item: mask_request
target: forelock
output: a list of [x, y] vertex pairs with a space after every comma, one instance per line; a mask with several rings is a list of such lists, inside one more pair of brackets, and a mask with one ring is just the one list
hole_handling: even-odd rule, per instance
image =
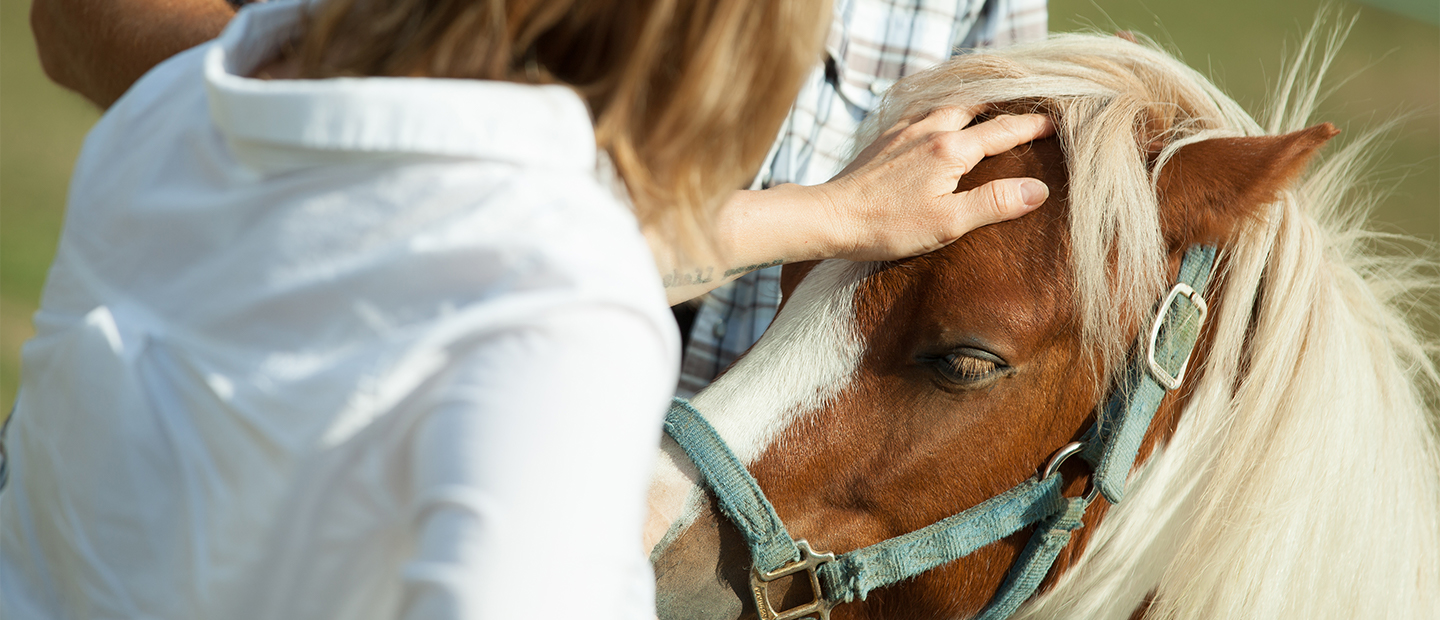
[[1068, 166], [1072, 276], [1085, 345], [1097, 355], [1097, 367], [1111, 374], [1121, 366], [1131, 344], [1129, 336], [1166, 286], [1167, 259], [1154, 188], [1155, 173], [1178, 144], [1216, 136], [1261, 135], [1260, 125], [1208, 80], [1147, 40], [1137, 44], [1114, 35], [1056, 34], [1046, 40], [997, 50], [978, 50], [897, 82], [859, 132], [856, 146], [867, 145], [898, 120], [917, 117], [940, 107], [989, 105], [995, 113], [1044, 112], [1054, 117]]

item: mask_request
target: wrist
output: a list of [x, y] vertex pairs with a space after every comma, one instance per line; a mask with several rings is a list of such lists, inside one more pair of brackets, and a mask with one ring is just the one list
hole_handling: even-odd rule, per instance
[[833, 182], [811, 186], [787, 183], [764, 190], [776, 199], [777, 208], [771, 209], [774, 220], [768, 228], [776, 235], [775, 248], [769, 253], [785, 259], [785, 263], [820, 260], [842, 257], [853, 249], [853, 240], [845, 233], [852, 229], [848, 220], [849, 210], [844, 207], [846, 193]]
[[847, 259], [854, 255], [861, 243], [856, 233], [864, 228], [857, 221], [858, 209], [854, 189], [846, 178], [837, 178], [822, 184], [805, 188], [812, 193], [811, 219], [817, 228], [816, 236], [822, 243], [820, 255], [809, 257], [809, 261], [836, 258]]

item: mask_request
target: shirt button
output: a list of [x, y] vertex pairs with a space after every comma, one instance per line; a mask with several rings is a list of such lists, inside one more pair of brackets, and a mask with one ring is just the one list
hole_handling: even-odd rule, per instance
[[727, 329], [725, 321], [715, 323], [712, 332], [716, 340], [722, 340], [725, 336]]

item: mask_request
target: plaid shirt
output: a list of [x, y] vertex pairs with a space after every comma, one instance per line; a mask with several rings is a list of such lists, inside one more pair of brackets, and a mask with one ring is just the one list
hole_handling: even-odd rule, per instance
[[[886, 89], [899, 78], [925, 69], [967, 49], [991, 47], [1043, 38], [1047, 30], [1046, 0], [836, 0], [824, 63], [810, 74], [753, 186], [762, 189], [785, 183], [812, 185], [826, 182], [842, 169], [852, 135]], [[752, 272], [713, 291], [700, 302], [684, 355], [677, 394], [688, 397], [703, 388], [760, 337], [779, 309], [779, 266]]]

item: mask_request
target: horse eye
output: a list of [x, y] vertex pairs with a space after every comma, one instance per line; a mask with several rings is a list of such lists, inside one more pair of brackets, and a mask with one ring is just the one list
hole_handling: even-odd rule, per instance
[[1005, 367], [1002, 361], [991, 354], [981, 351], [967, 348], [949, 354], [942, 357], [940, 366], [943, 374], [949, 379], [958, 383], [965, 384], [974, 383], [994, 376]]

